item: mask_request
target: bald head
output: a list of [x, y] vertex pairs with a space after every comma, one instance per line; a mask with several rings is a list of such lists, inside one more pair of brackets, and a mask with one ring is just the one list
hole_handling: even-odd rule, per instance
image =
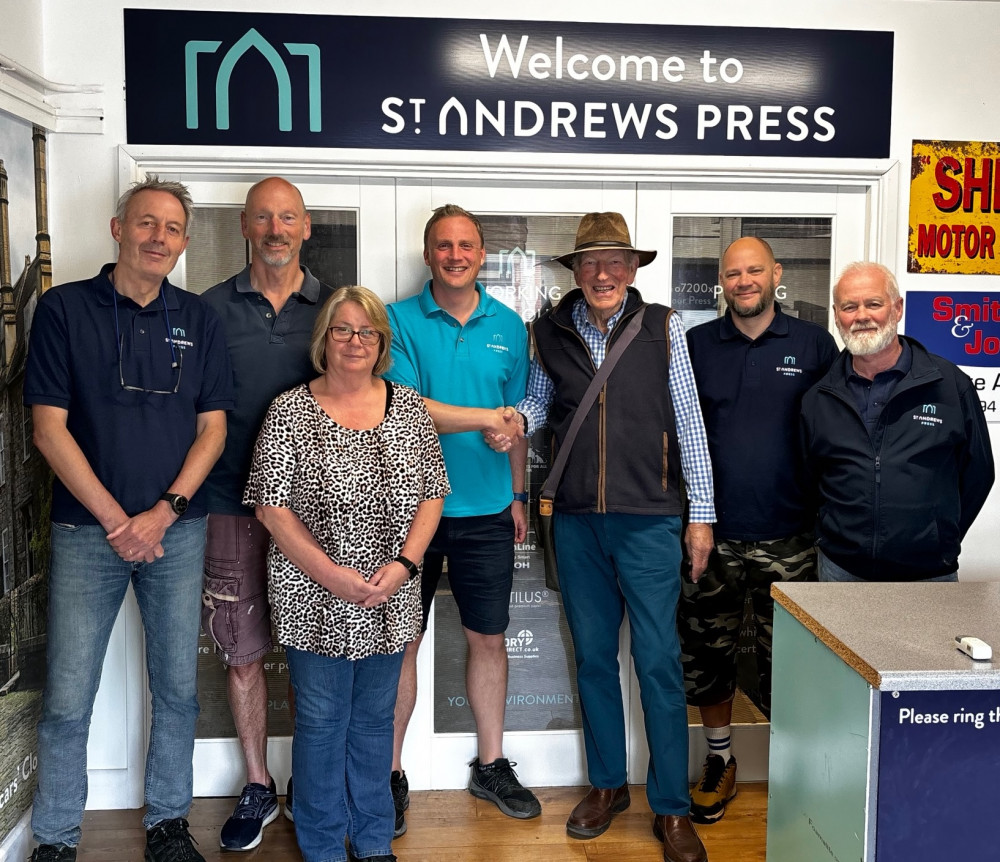
[[253, 267], [261, 266], [282, 267], [292, 265], [298, 268], [302, 243], [311, 236], [311, 221], [300, 192], [294, 185], [279, 177], [270, 177], [255, 184], [248, 192], [244, 210], [240, 217], [243, 235], [251, 244], [253, 250], [251, 263]]
[[755, 237], [743, 237], [731, 243], [724, 253], [719, 275], [724, 297], [734, 320], [755, 318], [768, 319], [773, 310], [776, 289], [780, 282], [783, 267], [775, 261], [772, 249], [766, 241]]

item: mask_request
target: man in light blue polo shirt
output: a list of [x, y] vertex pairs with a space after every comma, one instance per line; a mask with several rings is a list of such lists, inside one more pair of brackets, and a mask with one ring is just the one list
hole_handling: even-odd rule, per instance
[[[447, 556], [449, 580], [469, 646], [466, 679], [469, 701], [477, 725], [478, 757], [473, 761], [469, 787], [471, 794], [494, 802], [508, 816], [525, 819], [540, 815], [541, 807], [532, 792], [521, 785], [503, 751], [503, 729], [507, 683], [507, 653], [504, 639], [513, 574], [513, 544], [524, 540], [527, 528], [524, 486], [527, 443], [520, 438], [504, 456], [485, 446], [480, 432], [487, 410], [516, 403], [524, 396], [528, 365], [526, 328], [517, 314], [488, 295], [476, 279], [486, 256], [481, 224], [475, 216], [454, 204], [436, 208], [424, 231], [424, 259], [432, 274], [420, 294], [389, 306], [393, 364], [387, 376], [395, 382], [413, 387], [424, 396], [439, 432], [453, 493], [445, 501], [444, 515], [428, 551], [422, 588], [425, 624], [441, 572], [440, 560]], [[406, 778], [401, 766], [401, 751], [406, 728], [415, 703], [418, 640], [407, 646], [397, 701], [392, 789], [397, 811], [397, 835], [406, 829], [403, 812], [408, 803]], [[505, 432], [502, 414], [494, 411], [497, 431]], [[506, 435], [520, 437], [520, 432], [507, 427]]]

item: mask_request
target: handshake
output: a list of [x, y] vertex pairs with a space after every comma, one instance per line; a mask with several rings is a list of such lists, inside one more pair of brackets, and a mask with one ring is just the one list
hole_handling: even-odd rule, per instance
[[525, 429], [523, 416], [512, 406], [501, 406], [492, 411], [487, 411], [491, 414], [489, 423], [481, 429], [484, 440], [494, 451], [502, 453], [508, 452], [515, 443], [524, 437]]

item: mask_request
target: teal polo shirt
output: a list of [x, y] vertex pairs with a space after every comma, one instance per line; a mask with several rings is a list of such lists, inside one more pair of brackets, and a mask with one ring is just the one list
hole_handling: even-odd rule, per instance
[[[387, 306], [393, 335], [391, 351], [392, 365], [385, 378], [413, 388], [423, 396], [451, 405], [490, 408], [517, 404], [525, 395], [528, 366], [526, 325], [515, 312], [489, 295], [478, 281], [479, 305], [464, 326], [435, 303], [429, 279], [420, 294]], [[509, 457], [490, 450], [479, 432], [442, 435], [440, 439], [452, 491], [444, 502], [444, 516], [465, 517], [495, 514], [509, 506], [513, 498]]]

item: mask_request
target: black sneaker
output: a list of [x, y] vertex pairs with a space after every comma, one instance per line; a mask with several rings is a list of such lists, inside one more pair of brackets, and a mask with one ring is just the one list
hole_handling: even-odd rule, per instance
[[397, 862], [397, 858], [394, 854], [370, 856], [361, 858], [357, 857], [348, 849], [348, 862]]
[[188, 831], [189, 823], [184, 817], [162, 821], [146, 831], [145, 862], [205, 862], [204, 858], [192, 845], [193, 840]]
[[29, 862], [75, 862], [77, 855], [77, 847], [60, 844], [58, 845], [39, 845], [32, 853]]
[[390, 783], [395, 811], [395, 818], [393, 839], [400, 837], [406, 832], [407, 828], [404, 813], [408, 808], [410, 803], [408, 792], [408, 781], [404, 771], [391, 771]]
[[513, 818], [528, 819], [539, 816], [541, 812], [540, 804], [532, 792], [520, 784], [513, 769], [516, 764], [505, 758], [499, 758], [489, 764], [481, 764], [477, 757], [470, 763], [471, 771], [469, 790], [473, 796], [494, 802], [502, 812]]
[[293, 805], [293, 787], [292, 776], [290, 776], [287, 783], [284, 807], [283, 811], [286, 819], [291, 822], [294, 822]]
[[220, 837], [220, 845], [223, 849], [237, 851], [249, 850], [257, 846], [262, 840], [264, 828], [278, 817], [278, 805], [274, 781], [271, 780], [268, 787], [258, 783], [247, 783], [243, 789], [235, 810], [223, 826]]

